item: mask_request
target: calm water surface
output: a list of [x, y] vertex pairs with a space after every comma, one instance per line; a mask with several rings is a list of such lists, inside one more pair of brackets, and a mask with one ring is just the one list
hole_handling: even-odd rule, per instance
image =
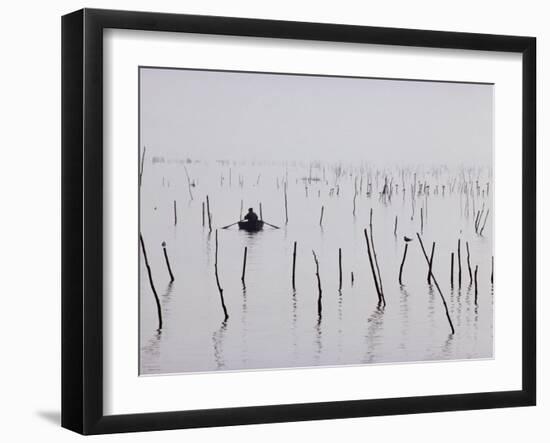
[[[146, 163], [141, 192], [140, 222], [154, 281], [161, 302], [164, 327], [158, 332], [157, 310], [142, 256], [140, 263], [140, 374], [154, 374], [271, 368], [278, 368], [438, 360], [491, 358], [493, 354], [493, 290], [491, 282], [492, 218], [490, 211], [482, 236], [475, 234], [474, 223], [477, 211], [490, 209], [493, 196], [486, 194], [490, 174], [483, 170], [408, 169], [363, 167], [356, 165], [319, 165], [198, 162], [185, 165], [193, 183], [191, 200], [183, 163]], [[249, 234], [234, 227], [218, 231], [218, 269], [229, 317], [225, 322], [214, 273], [215, 229], [239, 220], [242, 199], [245, 210], [252, 205], [257, 213], [262, 202], [263, 219], [282, 228]], [[363, 231], [369, 224], [369, 209], [373, 209], [374, 239], [387, 306], [379, 306]], [[451, 332], [437, 287], [427, 284], [428, 267], [415, 234], [420, 231], [428, 254], [435, 241], [433, 272], [446, 299], [456, 333]], [[472, 274], [478, 265], [478, 304], [468, 273], [465, 241], [469, 244]], [[322, 314], [318, 314], [318, 293], [312, 249], [318, 255], [322, 294]], [[403, 235], [414, 239], [409, 243], [402, 287], [397, 280], [404, 247]], [[213, 231], [202, 225], [202, 204], [209, 194]], [[393, 198], [380, 199], [385, 177], [393, 178]], [[293, 242], [297, 240], [296, 289], [292, 288], [291, 273]], [[171, 284], [160, 244], [165, 241], [175, 279]], [[462, 285], [458, 285], [457, 239], [461, 238]], [[248, 248], [245, 285], [240, 282], [244, 247]], [[285, 222], [283, 182], [288, 182], [288, 225]], [[455, 287], [450, 286], [451, 251], [455, 253]], [[339, 290], [338, 249], [342, 249], [343, 282]], [[430, 184], [429, 192], [418, 193], [418, 182]], [[416, 182], [414, 211], [411, 196], [415, 172]], [[176, 200], [177, 222], [175, 226], [173, 200]], [[367, 194], [369, 180], [372, 184], [372, 195]], [[325, 206], [322, 225], [320, 221], [321, 207]], [[358, 193], [353, 214], [355, 188]], [[394, 236], [395, 216], [399, 222]]]

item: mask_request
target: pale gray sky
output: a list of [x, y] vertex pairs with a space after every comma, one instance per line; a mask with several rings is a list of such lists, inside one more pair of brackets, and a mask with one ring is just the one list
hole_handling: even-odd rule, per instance
[[493, 127], [493, 85], [387, 80], [223, 72], [146, 68], [141, 68], [141, 145], [146, 146], [150, 155], [199, 159], [312, 160], [370, 161], [375, 162], [470, 164], [490, 165], [492, 161]]

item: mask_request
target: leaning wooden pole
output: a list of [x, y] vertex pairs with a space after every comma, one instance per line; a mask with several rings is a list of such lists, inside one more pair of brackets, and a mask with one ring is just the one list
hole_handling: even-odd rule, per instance
[[224, 320], [225, 322], [229, 318], [226, 307], [223, 294], [223, 290], [220, 284], [218, 272], [218, 230], [216, 230], [215, 233], [215, 275], [216, 281], [220, 296], [221, 303], [224, 314]]
[[474, 282], [475, 290], [475, 297], [474, 302], [477, 307], [478, 301], [478, 281], [477, 277], [478, 273], [478, 265], [476, 265], [475, 270]]
[[284, 197], [285, 215], [285, 224], [288, 224], [288, 211], [287, 192], [287, 182], [285, 179], [284, 186]]
[[483, 233], [487, 220], [489, 214], [489, 210], [487, 210], [484, 220], [483, 224], [479, 232], [480, 237]]
[[146, 147], [144, 147], [143, 150], [140, 165], [139, 176], [138, 183], [140, 187], [142, 183], [142, 179], [144, 168], [144, 163], [145, 159]]
[[209, 201], [209, 197], [207, 194], [206, 199], [207, 214], [208, 220], [209, 232], [213, 231], [212, 230], [211, 217], [210, 205]]
[[174, 200], [173, 203], [174, 220], [174, 225], [177, 225], [177, 213], [176, 200]]
[[433, 262], [435, 247], [435, 242], [433, 242], [429, 261], [429, 267], [428, 271], [427, 280], [428, 284], [431, 284], [432, 282], [432, 272]]
[[184, 170], [186, 175], [188, 186], [188, 191], [190, 198], [190, 200], [193, 200], [192, 189], [191, 191], [192, 185], [191, 180], [186, 166], [184, 164]]
[[149, 282], [156, 302], [158, 317], [158, 330], [160, 331], [163, 325], [162, 318], [162, 314], [160, 302], [157, 292], [154, 285], [151, 269], [149, 264], [145, 247], [143, 238], [140, 232], [140, 242], [145, 263], [148, 274]]
[[295, 284], [295, 279], [296, 261], [297, 243], [298, 242], [294, 241], [293, 255], [292, 264], [292, 287], [294, 291], [296, 289]]
[[373, 225], [372, 221], [373, 217], [373, 211], [371, 207], [370, 212], [370, 220], [369, 224], [370, 228], [370, 240], [372, 251], [378, 279], [380, 291], [385, 306], [385, 300], [383, 286], [376, 252], [375, 247], [373, 235]]
[[466, 241], [467, 258], [467, 262], [469, 274], [469, 284], [471, 285], [473, 280], [472, 277], [472, 273], [470, 259], [470, 254], [469, 243], [470, 242]]
[[[446, 301], [435, 277], [432, 272], [432, 279], [439, 293], [444, 306], [445, 311], [449, 324], [451, 328], [451, 332], [454, 336], [455, 330], [452, 321], [450, 317]], [[423, 254], [429, 266], [429, 259], [424, 248], [421, 237], [419, 233], [417, 233], [417, 236], [419, 240]]]
[[367, 245], [367, 249], [369, 260], [370, 266], [374, 281], [379, 303], [383, 303], [383, 296], [380, 290], [378, 283], [378, 279], [377, 277], [371, 250], [370, 243], [367, 231], [365, 227], [364, 232], [364, 233]]
[[340, 292], [342, 288], [342, 250], [343, 249], [339, 248], [339, 288]]
[[408, 248], [408, 244], [409, 243], [405, 242], [405, 247], [402, 261], [400, 266], [399, 277], [399, 284], [402, 285], [403, 285], [402, 281], [402, 277], [403, 269], [405, 262]]
[[171, 283], [175, 280], [172, 272], [169, 260], [167, 253], [166, 247], [166, 243], [164, 240], [162, 243], [163, 252], [165, 260], [170, 277], [171, 280], [170, 281]]
[[243, 263], [241, 279], [242, 283], [245, 284], [245, 278], [247, 259], [247, 248], [245, 245], [243, 259]]

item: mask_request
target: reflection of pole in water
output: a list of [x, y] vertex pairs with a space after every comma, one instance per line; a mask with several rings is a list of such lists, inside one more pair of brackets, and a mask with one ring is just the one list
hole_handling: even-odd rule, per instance
[[212, 336], [214, 356], [215, 361], [217, 370], [223, 369], [225, 366], [224, 349], [224, 341], [225, 335], [227, 328], [227, 322], [223, 321], [219, 329], [214, 332]]
[[247, 306], [247, 294], [246, 287], [243, 283], [242, 290], [243, 298], [241, 314], [242, 336], [242, 355], [243, 367], [248, 363], [248, 332], [247, 311], [248, 307]]
[[401, 286], [400, 289], [400, 316], [401, 334], [401, 338], [400, 349], [407, 352], [405, 341], [409, 334], [409, 306], [408, 302], [409, 294], [405, 288]]
[[320, 313], [319, 316], [315, 326], [315, 340], [316, 348], [315, 355], [314, 357], [316, 362], [319, 362], [321, 357], [323, 347], [322, 338], [322, 319]]
[[374, 311], [367, 320], [367, 331], [365, 335], [366, 345], [366, 353], [363, 359], [363, 363], [371, 363], [377, 360], [378, 357], [377, 350], [381, 343], [382, 337], [380, 333], [383, 327], [384, 307], [381, 303], [378, 303]]

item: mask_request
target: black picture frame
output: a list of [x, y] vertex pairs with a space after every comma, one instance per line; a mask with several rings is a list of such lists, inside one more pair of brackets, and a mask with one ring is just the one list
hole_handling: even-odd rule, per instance
[[[62, 426], [83, 434], [96, 434], [265, 423], [495, 408], [536, 405], [536, 395], [536, 38], [525, 37], [402, 29], [205, 16], [84, 9], [64, 16], [62, 20]], [[276, 38], [438, 48], [447, 48], [518, 53], [522, 55], [522, 175], [522, 223], [522, 389], [514, 391], [466, 393], [462, 394], [262, 406], [121, 415], [105, 415], [103, 411], [103, 297], [103, 196], [103, 31], [108, 28]]]

